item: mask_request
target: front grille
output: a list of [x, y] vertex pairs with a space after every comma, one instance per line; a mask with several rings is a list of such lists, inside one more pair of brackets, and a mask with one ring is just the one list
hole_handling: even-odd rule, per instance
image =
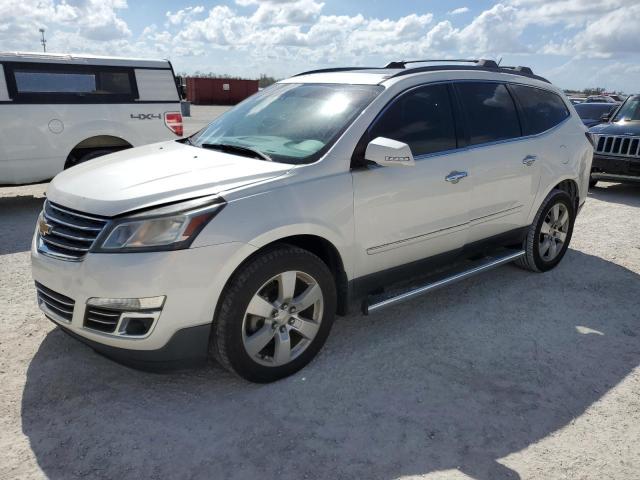
[[114, 310], [90, 306], [87, 306], [84, 322], [84, 326], [88, 328], [106, 333], [113, 333], [115, 330], [119, 319], [122, 312]]
[[69, 260], [79, 260], [84, 257], [109, 220], [102, 217], [75, 212], [46, 200], [42, 214], [45, 225], [39, 224], [39, 235], [41, 251], [49, 255]]
[[618, 136], [596, 135], [597, 139], [595, 153], [610, 155], [614, 155], [635, 158], [640, 158], [640, 137], [622, 136]]
[[35, 284], [37, 291], [38, 302], [41, 307], [44, 306], [50, 311], [67, 321], [71, 323], [75, 303], [73, 299], [69, 298], [50, 289], [37, 282]]

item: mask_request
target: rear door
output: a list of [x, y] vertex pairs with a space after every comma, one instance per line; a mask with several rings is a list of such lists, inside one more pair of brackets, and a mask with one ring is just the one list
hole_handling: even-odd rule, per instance
[[481, 81], [456, 82], [455, 88], [465, 120], [468, 146], [466, 154], [471, 164], [470, 176], [473, 181], [473, 190], [471, 194], [470, 223], [467, 241], [471, 243], [514, 230], [524, 225], [530, 208], [536, 195], [540, 178], [540, 163], [539, 158], [542, 154], [536, 142], [522, 137], [522, 127], [514, 100], [505, 83]]
[[465, 245], [471, 184], [467, 177], [455, 182], [445, 180], [453, 171], [466, 172], [471, 158], [457, 148], [456, 128], [449, 84], [420, 86], [402, 94], [389, 104], [370, 128], [364, 143], [378, 137], [389, 138], [409, 144], [415, 159], [415, 167], [388, 167], [370, 166], [353, 169], [356, 252], [356, 275], [360, 277], [448, 251], [455, 251]]

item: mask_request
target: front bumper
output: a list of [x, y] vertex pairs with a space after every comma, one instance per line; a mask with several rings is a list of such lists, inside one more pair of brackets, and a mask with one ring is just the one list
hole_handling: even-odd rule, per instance
[[[33, 278], [36, 282], [74, 302], [68, 321], [44, 309], [46, 316], [62, 327], [64, 331], [88, 344], [101, 353], [120, 361], [140, 367], [144, 364], [177, 363], [183, 360], [187, 363], [206, 358], [210, 327], [218, 300], [227, 280], [243, 258], [255, 249], [251, 246], [235, 242], [183, 250], [163, 252], [109, 254], [88, 253], [82, 261], [65, 261], [44, 255], [37, 250], [34, 238], [31, 253]], [[97, 297], [106, 298], [143, 298], [166, 296], [163, 307], [148, 334], [142, 337], [130, 337], [101, 332], [87, 327], [85, 320], [88, 299]]]
[[592, 174], [593, 178], [606, 180], [609, 179], [622, 181], [629, 180], [640, 179], [640, 158], [635, 158], [616, 156], [599, 155], [595, 154], [592, 163]]

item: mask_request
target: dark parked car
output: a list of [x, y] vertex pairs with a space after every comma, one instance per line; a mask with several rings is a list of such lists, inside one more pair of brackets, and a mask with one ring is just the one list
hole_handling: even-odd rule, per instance
[[596, 126], [590, 129], [595, 145], [591, 176], [590, 186], [594, 186], [599, 179], [623, 182], [630, 181], [640, 181], [640, 95], [632, 95], [625, 101], [607, 122]]
[[585, 102], [588, 103], [616, 103], [616, 100], [609, 96], [588, 96]]
[[573, 106], [583, 122], [587, 127], [591, 127], [603, 123], [603, 115], [611, 114], [620, 104], [604, 103], [582, 103]]

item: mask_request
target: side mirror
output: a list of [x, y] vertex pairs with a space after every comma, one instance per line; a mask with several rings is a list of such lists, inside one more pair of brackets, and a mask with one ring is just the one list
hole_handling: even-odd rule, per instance
[[398, 141], [383, 137], [377, 137], [368, 144], [365, 153], [365, 159], [381, 166], [415, 166], [415, 161], [410, 148], [407, 144]]
[[610, 118], [611, 118], [611, 114], [609, 113], [605, 113], [600, 117], [600, 121], [605, 122], [609, 122]]

